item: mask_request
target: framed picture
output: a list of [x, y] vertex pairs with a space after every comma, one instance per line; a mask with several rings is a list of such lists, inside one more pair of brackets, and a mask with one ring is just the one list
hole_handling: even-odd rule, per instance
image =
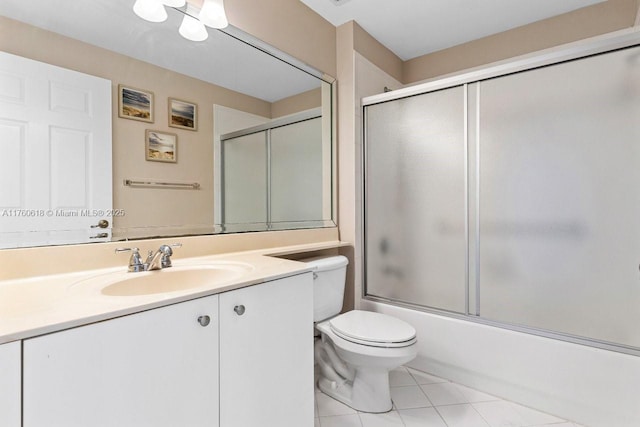
[[177, 161], [177, 135], [170, 133], [161, 132], [152, 130], [147, 130], [145, 135], [146, 141], [145, 147], [146, 151], [146, 160], [151, 161], [167, 162], [176, 163]]
[[118, 90], [119, 108], [118, 115], [119, 117], [153, 123], [154, 96], [152, 92], [144, 90], [138, 89], [123, 85], [119, 85]]
[[172, 98], [169, 98], [168, 103], [168, 108], [169, 118], [168, 122], [170, 127], [186, 129], [194, 131], [197, 130], [197, 104]]

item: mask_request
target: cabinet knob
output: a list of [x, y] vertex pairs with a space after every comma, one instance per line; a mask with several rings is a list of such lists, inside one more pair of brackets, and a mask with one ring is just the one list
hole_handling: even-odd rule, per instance
[[199, 316], [197, 320], [200, 325], [204, 327], [208, 326], [210, 322], [210, 316], [206, 315], [202, 315], [204, 316]]
[[243, 305], [237, 305], [234, 308], [234, 312], [235, 310], [236, 314], [240, 316], [244, 314], [245, 312], [245, 306]]

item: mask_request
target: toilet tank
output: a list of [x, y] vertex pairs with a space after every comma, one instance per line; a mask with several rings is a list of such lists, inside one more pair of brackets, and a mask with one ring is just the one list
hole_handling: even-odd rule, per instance
[[310, 266], [315, 267], [314, 274], [314, 322], [325, 320], [338, 314], [342, 309], [348, 259], [343, 256], [333, 256], [329, 257], [317, 257], [298, 260], [301, 262], [305, 262]]

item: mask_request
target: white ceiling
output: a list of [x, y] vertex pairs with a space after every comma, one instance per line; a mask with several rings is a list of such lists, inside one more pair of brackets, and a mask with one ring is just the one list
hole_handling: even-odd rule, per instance
[[605, 0], [339, 0], [336, 5], [336, 0], [300, 0], [337, 27], [353, 19], [364, 29], [403, 60], [407, 60], [426, 54], [554, 16], [597, 3]]

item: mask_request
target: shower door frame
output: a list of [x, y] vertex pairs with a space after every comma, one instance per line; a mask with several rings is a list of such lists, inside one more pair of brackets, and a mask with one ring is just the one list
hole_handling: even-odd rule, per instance
[[[626, 354], [640, 356], [640, 348], [612, 342], [544, 329], [488, 319], [480, 317], [480, 253], [479, 176], [475, 178], [475, 190], [474, 261], [474, 284], [470, 280], [471, 255], [470, 250], [471, 236], [470, 232], [469, 167], [469, 144], [476, 144], [475, 155], [475, 174], [479, 175], [479, 119], [475, 117], [474, 141], [469, 141], [468, 93], [470, 85], [481, 81], [607, 53], [622, 49], [640, 46], [640, 26], [603, 35], [495, 63], [491, 65], [456, 74], [434, 79], [418, 85], [364, 98], [361, 105], [362, 120], [361, 161], [362, 172], [361, 189], [362, 193], [360, 227], [362, 247], [362, 285], [360, 298], [486, 325]], [[465, 297], [465, 314], [391, 299], [367, 294], [367, 235], [366, 231], [367, 211], [367, 111], [365, 107], [450, 88], [463, 85], [465, 119], [464, 123], [465, 209], [465, 240], [467, 245], [465, 264]], [[470, 312], [470, 287], [474, 285], [475, 313]], [[480, 111], [476, 105], [475, 114], [479, 116]], [[480, 102], [477, 95], [476, 102]]]

